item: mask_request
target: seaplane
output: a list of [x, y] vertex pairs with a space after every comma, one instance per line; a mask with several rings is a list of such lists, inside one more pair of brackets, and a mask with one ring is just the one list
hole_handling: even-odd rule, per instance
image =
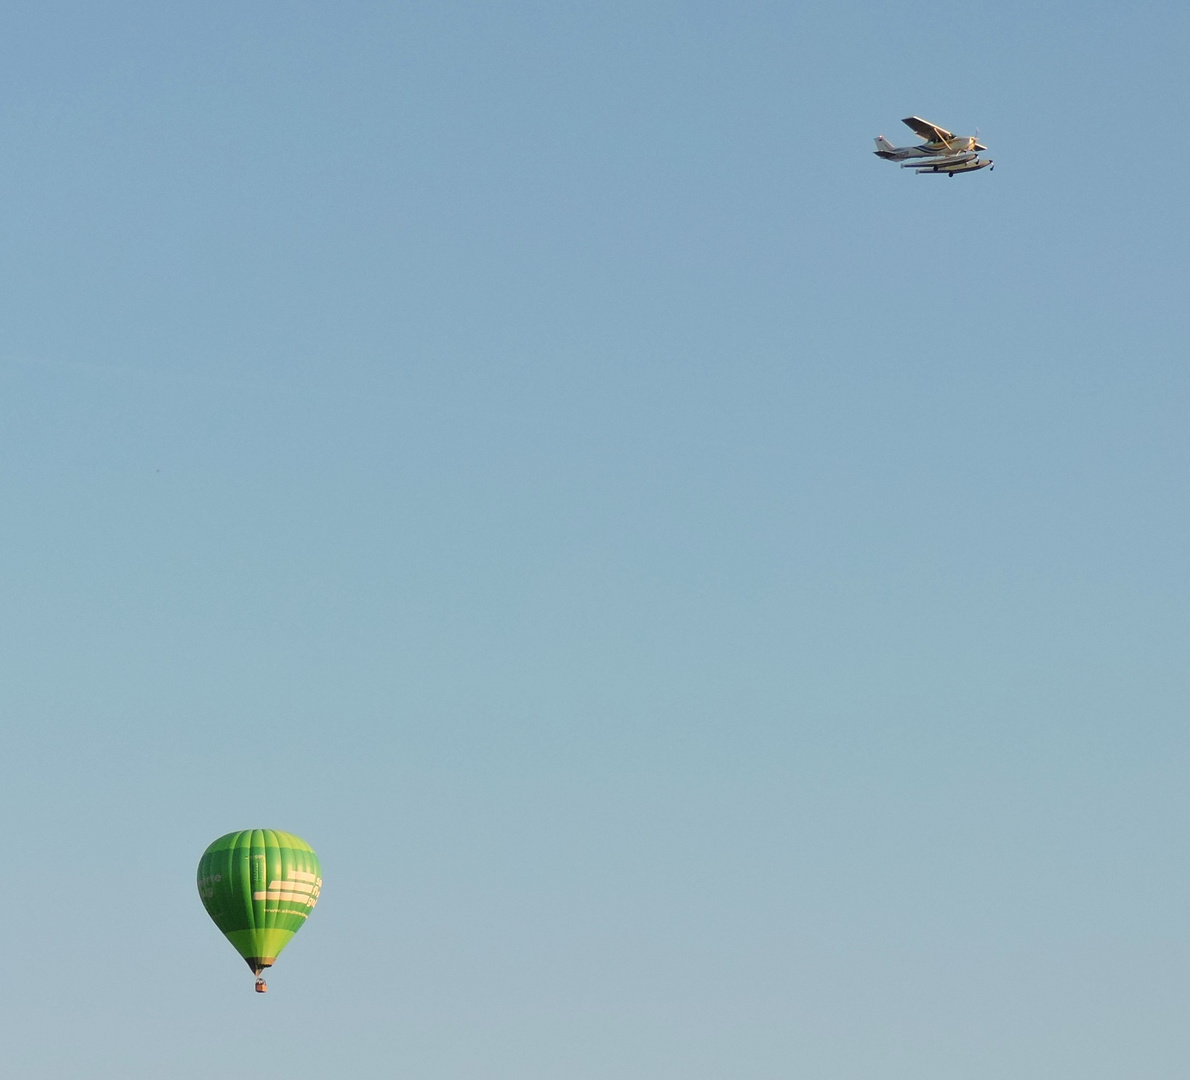
[[906, 147], [896, 147], [882, 135], [877, 137], [875, 154], [885, 160], [900, 162], [900, 168], [911, 168], [918, 173], [945, 174], [951, 177], [957, 174], [977, 171], [984, 168], [994, 168], [994, 161], [978, 157], [987, 147], [980, 143], [977, 136], [959, 136], [917, 116], [910, 116], [902, 121], [925, 141], [918, 145]]

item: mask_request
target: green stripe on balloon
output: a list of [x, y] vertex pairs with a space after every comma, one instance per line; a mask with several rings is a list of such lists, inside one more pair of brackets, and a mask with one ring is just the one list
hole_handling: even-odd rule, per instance
[[312, 912], [321, 890], [321, 868], [313, 849], [297, 836], [276, 830], [258, 829], [228, 833], [209, 845], [199, 862], [197, 877], [199, 895], [211, 918], [257, 975], [272, 963]]

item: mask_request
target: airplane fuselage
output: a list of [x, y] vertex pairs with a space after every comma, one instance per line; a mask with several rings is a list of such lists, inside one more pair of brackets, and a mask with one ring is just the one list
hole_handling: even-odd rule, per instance
[[882, 136], [876, 138], [877, 148], [873, 153], [885, 160], [903, 161], [908, 159], [946, 156], [979, 151], [986, 149], [972, 136], [957, 136], [947, 141], [929, 141], [912, 147], [896, 147]]
[[933, 166], [944, 167], [951, 167], [977, 159], [977, 152], [971, 151], [952, 155], [927, 158], [915, 157], [900, 162], [900, 169], [920, 169]]

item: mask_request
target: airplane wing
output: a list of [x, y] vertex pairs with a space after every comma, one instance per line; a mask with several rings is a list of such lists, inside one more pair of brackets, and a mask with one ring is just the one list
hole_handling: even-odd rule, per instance
[[953, 133], [916, 116], [912, 116], [903, 119], [903, 123], [912, 129], [918, 136], [927, 141], [948, 142], [955, 137]]

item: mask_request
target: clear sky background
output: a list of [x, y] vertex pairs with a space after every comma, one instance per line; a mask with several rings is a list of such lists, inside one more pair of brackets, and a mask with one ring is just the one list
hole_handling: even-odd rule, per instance
[[[0, 20], [0, 795], [6, 885], [0, 905], [0, 1054], [5, 1074], [36, 1080], [320, 1074], [429, 1080], [977, 1080], [1183, 1077], [1190, 1066], [1188, 412], [1188, 9], [1184, 2], [762, 3], [72, 3], [12, 1]], [[327, 882], [317, 911], [256, 996], [248, 969], [205, 916], [193, 883], [199, 854], [221, 833], [256, 825], [298, 832], [319, 851]], [[917, 177], [873, 157], [873, 136], [913, 141], [898, 119], [912, 113], [982, 137], [998, 167], [964, 178]]]

